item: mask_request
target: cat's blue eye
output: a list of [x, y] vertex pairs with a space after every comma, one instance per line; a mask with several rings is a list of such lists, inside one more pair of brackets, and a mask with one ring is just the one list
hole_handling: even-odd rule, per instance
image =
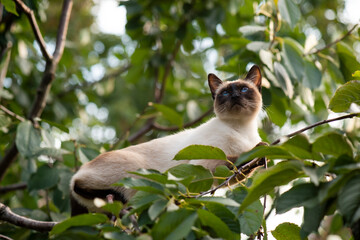
[[244, 93], [248, 91], [248, 87], [243, 87], [241, 90], [242, 93]]
[[222, 95], [225, 96], [229, 96], [229, 92], [225, 90], [225, 91], [222, 92]]

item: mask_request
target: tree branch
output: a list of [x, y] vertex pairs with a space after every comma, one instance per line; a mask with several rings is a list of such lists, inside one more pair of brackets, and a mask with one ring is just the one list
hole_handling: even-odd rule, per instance
[[17, 190], [21, 190], [26, 188], [27, 187], [27, 183], [23, 182], [19, 183], [18, 183], [5, 186], [1, 187], [0, 188], [0, 194], [4, 194], [11, 191]]
[[279, 143], [285, 138], [290, 138], [303, 132], [318, 126], [328, 123], [344, 119], [356, 117], [360, 116], [360, 112], [358, 113], [353, 113], [338, 117], [321, 121], [318, 122], [303, 128], [299, 130], [284, 136], [283, 138], [280, 138], [273, 142], [271, 145], [275, 145]]
[[46, 44], [44, 40], [38, 25], [35, 17], [33, 11], [20, 0], [14, 0], [14, 1], [18, 6], [26, 15], [29, 21], [36, 39], [36, 40], [38, 43], [43, 56], [47, 62], [52, 60], [52, 57], [48, 52], [46, 48]]
[[35, 230], [38, 231], [50, 231], [57, 222], [48, 222], [33, 220], [19, 215], [12, 212], [10, 208], [1, 203], [0, 204], [0, 220], [2, 220], [8, 222], [17, 226]]
[[[266, 163], [263, 158], [256, 158], [238, 167], [236, 172], [232, 175], [227, 178], [222, 184], [220, 184], [214, 188], [207, 191], [201, 193], [193, 197], [198, 198], [207, 194], [212, 194], [221, 187], [229, 185], [231, 181], [235, 178], [239, 176], [240, 180], [242, 180], [257, 167], [264, 166]], [[353, 113], [349, 114], [339, 117], [321, 121], [303, 128], [299, 130], [289, 134], [285, 136], [286, 139], [290, 138], [299, 134], [305, 131], [316, 127], [327, 123], [355, 117], [360, 117], [360, 112], [356, 113]], [[280, 143], [284, 138], [284, 137], [278, 139], [269, 145], [276, 145]]]
[[65, 45], [65, 41], [67, 30], [68, 22], [70, 18], [70, 15], [72, 7], [72, 0], [65, 0], [63, 4], [62, 12], [59, 27], [60, 28], [58, 34], [56, 48], [54, 54], [54, 60], [46, 62], [45, 72], [43, 76], [42, 81], [37, 91], [37, 95], [34, 103], [29, 115], [29, 119], [35, 123], [35, 118], [39, 118], [41, 114], [46, 105], [46, 100], [50, 91], [51, 85], [55, 77], [55, 73], [59, 60], [62, 56], [63, 50]]
[[310, 51], [306, 54], [303, 55], [305, 56], [313, 54], [316, 54], [324, 50], [329, 48], [335, 44], [341, 41], [347, 37], [357, 28], [359, 24], [355, 24], [348, 32], [339, 38], [323, 47], [324, 48], [320, 48], [312, 52]]
[[64, 50], [67, 32], [72, 8], [73, 2], [72, 0], [65, 0], [63, 4], [63, 6], [58, 29], [56, 44], [55, 50], [53, 54], [53, 60], [54, 64], [57, 64], [61, 58]]
[[18, 120], [22, 122], [27, 120], [26, 119], [20, 116], [6, 108], [5, 106], [1, 105], [0, 104], [0, 109], [7, 114], [12, 117], [17, 119]]
[[134, 142], [151, 130], [153, 129], [153, 124], [155, 120], [154, 118], [150, 118], [152, 119], [148, 119], [148, 120], [144, 126], [135, 133], [131, 135], [128, 139], [129, 142], [132, 143]]

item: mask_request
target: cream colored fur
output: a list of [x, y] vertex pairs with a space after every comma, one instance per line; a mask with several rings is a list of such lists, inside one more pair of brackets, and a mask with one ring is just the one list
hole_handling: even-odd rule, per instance
[[[244, 152], [249, 150], [261, 141], [258, 133], [257, 120], [257, 116], [261, 108], [261, 94], [256, 92], [259, 103], [254, 112], [246, 112], [246, 109], [232, 114], [232, 118], [227, 117], [223, 119], [218, 117], [214, 117], [205, 123], [195, 128], [185, 130], [175, 134], [153, 140], [140, 144], [128, 147], [124, 149], [108, 152], [100, 155], [93, 160], [83, 165], [73, 177], [71, 181], [71, 188], [73, 197], [80, 203], [92, 211], [97, 211], [92, 200], [86, 199], [73, 192], [74, 182], [81, 181], [81, 186], [93, 189], [109, 189], [109, 186], [124, 177], [135, 176], [127, 172], [134, 171], [140, 168], [155, 169], [162, 172], [174, 166], [184, 163], [188, 163], [201, 165], [213, 171], [219, 165], [224, 164], [224, 161], [214, 160], [202, 160], [180, 161], [172, 160], [176, 154], [182, 149], [190, 145], [195, 144], [208, 145], [217, 147], [223, 150], [227, 156], [237, 156]], [[122, 193], [127, 200], [134, 194], [133, 190], [121, 188], [113, 188]], [[221, 83], [224, 86], [228, 83]], [[237, 80], [244, 82], [243, 80]]]

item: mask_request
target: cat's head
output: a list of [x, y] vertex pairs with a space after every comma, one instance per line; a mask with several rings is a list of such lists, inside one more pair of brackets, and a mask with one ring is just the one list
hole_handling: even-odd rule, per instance
[[224, 82], [215, 75], [210, 73], [208, 76], [208, 81], [214, 102], [214, 110], [218, 118], [225, 120], [241, 120], [248, 121], [254, 119], [258, 114], [262, 107], [261, 84], [261, 73], [260, 68], [255, 64], [250, 70], [245, 78], [234, 81], [230, 81]]

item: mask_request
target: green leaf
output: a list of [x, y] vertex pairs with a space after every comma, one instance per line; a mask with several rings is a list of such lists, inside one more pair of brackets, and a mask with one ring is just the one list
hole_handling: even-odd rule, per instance
[[235, 163], [236, 167], [242, 164], [252, 160], [256, 158], [262, 157], [266, 157], [269, 159], [295, 159], [296, 157], [287, 151], [284, 147], [280, 146], [268, 146], [262, 145], [264, 146], [258, 146], [251, 150], [240, 155], [240, 156]]
[[278, 2], [278, 6], [281, 16], [290, 26], [292, 30], [296, 25], [298, 21], [299, 21], [301, 17], [301, 13], [298, 6], [297, 5], [293, 0], [279, 0]]
[[293, 86], [290, 78], [286, 70], [283, 66], [283, 65], [278, 62], [274, 62], [274, 69], [276, 77], [279, 83], [279, 87], [281, 87], [285, 94], [290, 98], [292, 98], [294, 93], [293, 90]]
[[345, 154], [351, 157], [353, 156], [353, 153], [352, 148], [350, 144], [346, 138], [344, 136], [337, 133], [332, 133], [330, 132], [316, 139], [314, 143], [313, 144], [313, 150], [314, 152], [318, 152], [324, 154], [329, 154], [335, 156], [339, 156], [343, 154]]
[[124, 178], [117, 182], [118, 183], [112, 184], [115, 186], [123, 186], [127, 188], [130, 188], [141, 191], [152, 193], [163, 195], [164, 193], [164, 188], [161, 184], [145, 179], [132, 178], [128, 177], [129, 178]]
[[241, 205], [239, 211], [243, 211], [245, 208], [258, 199], [263, 195], [269, 192], [275, 188], [275, 187], [283, 185], [300, 176], [303, 174], [302, 169], [302, 163], [298, 161], [284, 161], [279, 163], [274, 166], [269, 168], [265, 171], [260, 172], [254, 176], [253, 182], [249, 190], [247, 195]]
[[47, 148], [42, 148], [35, 152], [37, 153], [34, 153], [34, 156], [38, 156], [43, 155], [56, 158], [61, 158], [63, 153], [65, 152], [60, 149], [53, 148], [49, 148], [45, 147]]
[[284, 143], [283, 142], [282, 147], [286, 149], [292, 154], [297, 157], [301, 159], [313, 159], [312, 148], [312, 147], [306, 135], [302, 134], [299, 134], [288, 140]]
[[314, 62], [311, 62], [306, 60], [305, 62], [304, 69], [305, 69], [304, 74], [302, 81], [304, 86], [309, 88], [312, 90], [316, 89], [320, 86], [321, 82], [321, 79], [322, 75], [320, 71], [316, 66]]
[[175, 155], [174, 160], [187, 160], [206, 159], [223, 160], [227, 161], [226, 155], [221, 149], [216, 147], [204, 145], [191, 145], [181, 150]]
[[97, 150], [90, 148], [82, 147], [78, 149], [79, 158], [80, 160], [83, 164], [86, 163], [95, 158], [100, 154]]
[[179, 181], [182, 183], [187, 187], [190, 192], [192, 192], [196, 193], [208, 190], [212, 186], [213, 182], [213, 178], [211, 172], [207, 169], [203, 167], [198, 165], [185, 164], [181, 164], [179, 165], [169, 169], [168, 172], [178, 178], [182, 178], [183, 180]]
[[360, 69], [360, 64], [357, 60], [355, 55], [353, 54], [355, 53], [352, 48], [342, 41], [340, 41], [340, 42], [336, 44], [336, 50], [339, 57], [340, 63], [340, 69], [346, 81], [352, 79], [352, 75], [355, 71]]
[[121, 210], [122, 210], [123, 206], [122, 202], [116, 201], [112, 202], [114, 203], [108, 203], [101, 207], [101, 208], [107, 212], [109, 212], [113, 214], [114, 216], [118, 216], [119, 215]]
[[297, 225], [293, 223], [286, 222], [279, 225], [272, 231], [271, 232], [275, 239], [280, 240], [302, 240], [300, 236], [300, 227]]
[[[228, 167], [224, 165], [219, 165], [221, 166], [216, 167], [214, 174], [215, 177], [226, 178], [232, 175], [233, 174], [233, 170], [232, 172]], [[220, 184], [226, 180], [224, 179], [216, 179], [217, 183]]]
[[[283, 91], [285, 91], [277, 88], [273, 88], [275, 89], [271, 89], [271, 96], [277, 96], [271, 98], [271, 104], [267, 111], [270, 119], [273, 123], [281, 127], [283, 126], [288, 119], [288, 117], [286, 114], [286, 112], [289, 107], [288, 108], [287, 98]], [[275, 67], [275, 62], [274, 65]]]
[[[304, 59], [302, 55], [303, 53], [303, 49], [301, 45], [298, 42], [291, 38], [284, 38], [282, 42], [282, 50], [284, 61], [286, 67], [289, 71], [290, 75], [293, 80], [301, 81], [303, 79], [304, 71]], [[293, 0], [289, 0], [287, 1], [291, 1]]]
[[30, 121], [26, 121], [20, 123], [17, 128], [17, 132], [15, 141], [16, 143], [17, 148], [21, 155], [25, 157], [29, 157], [30, 158], [34, 156], [40, 148], [41, 137], [40, 136], [39, 132], [35, 129]]
[[132, 172], [128, 172], [142, 177], [145, 178], [152, 180], [159, 183], [165, 184], [167, 181], [167, 176], [164, 174], [159, 172], [159, 171], [151, 169], [145, 169], [141, 168], [136, 171]]
[[202, 197], [200, 198], [192, 198], [187, 200], [189, 204], [190, 203], [202, 204], [211, 203], [218, 203], [223, 205], [235, 207], [239, 207], [240, 205], [239, 203], [229, 198], [217, 197]]
[[6, 133], [8, 131], [7, 128], [11, 123], [11, 119], [8, 117], [2, 114], [2, 112], [0, 112], [0, 130]]
[[240, 216], [239, 218], [240, 226], [242, 233], [243, 233], [249, 236], [257, 232], [261, 225], [263, 218], [263, 210], [264, 208], [259, 199], [248, 206], [246, 208]]
[[266, 29], [266, 27], [265, 26], [253, 25], [245, 25], [247, 26], [243, 26], [239, 28], [239, 31], [245, 36], [252, 35], [260, 32], [264, 32]]
[[160, 199], [158, 200], [157, 200], [152, 204], [148, 210], [148, 214], [151, 220], [154, 221], [167, 206], [168, 202], [168, 200]]
[[186, 237], [189, 233], [194, 224], [197, 217], [196, 212], [185, 209], [181, 209], [172, 212], [168, 212], [161, 216], [158, 222], [156, 223], [151, 232], [153, 239], [158, 239], [173, 240], [182, 239]]
[[64, 132], [69, 133], [69, 129], [63, 125], [59, 124], [60, 123], [53, 122], [49, 120], [43, 119], [40, 120], [43, 122], [45, 122], [54, 127], [56, 127]]
[[358, 105], [360, 105], [360, 80], [353, 80], [348, 82], [336, 90], [335, 94], [334, 95], [331, 99], [329, 105], [329, 109], [330, 109], [335, 112], [343, 112], [347, 111], [352, 103], [354, 103]]
[[197, 212], [202, 225], [207, 226], [213, 229], [215, 232], [217, 236], [223, 239], [232, 239], [230, 240], [236, 239], [240, 239], [240, 235], [238, 234], [233, 233], [225, 223], [218, 217], [214, 214], [208, 211], [202, 209], [198, 209]]
[[159, 199], [164, 199], [160, 196], [152, 193], [147, 192], [139, 191], [130, 199], [129, 203], [134, 209], [138, 209], [149, 205], [153, 202]]
[[166, 106], [161, 104], [151, 103], [151, 106], [154, 106], [156, 110], [160, 112], [164, 118], [170, 122], [171, 123], [176, 125], [180, 128], [184, 127], [183, 126], [183, 120], [181, 115], [179, 114], [174, 110]]
[[214, 214], [222, 220], [229, 228], [232, 232], [240, 234], [240, 225], [239, 221], [233, 212], [228, 209], [228, 207], [227, 207], [222, 204], [214, 203], [209, 203], [206, 203], [206, 207], [210, 212]]
[[48, 165], [42, 165], [42, 166], [38, 168], [37, 172], [31, 175], [29, 182], [28, 187], [30, 191], [35, 190], [48, 189], [55, 186], [59, 182], [59, 178], [58, 169], [49, 167]]
[[279, 197], [277, 199], [275, 203], [276, 211], [277, 214], [281, 214], [286, 212], [293, 208], [303, 206], [307, 206], [307, 207], [311, 206], [315, 203], [317, 203], [317, 195], [318, 189], [314, 184], [310, 183], [303, 183], [305, 184], [300, 184], [293, 187], [288, 191], [284, 193]]
[[339, 194], [338, 199], [338, 207], [342, 215], [345, 217], [346, 223], [348, 226], [354, 223], [360, 219], [360, 177], [358, 174], [348, 181]]
[[3, 4], [7, 12], [13, 13], [14, 15], [19, 16], [16, 10], [16, 5], [14, 1], [10, 0], [1, 0], [0, 2]]
[[325, 208], [326, 204], [319, 204], [321, 205], [317, 205], [310, 208], [306, 207], [304, 207], [304, 218], [303, 223], [301, 227], [300, 234], [301, 238], [303, 239], [313, 232], [317, 232], [318, 229], [323, 218], [325, 214]]
[[352, 75], [352, 77], [356, 78], [360, 78], [360, 70], [355, 71]]
[[60, 234], [66, 230], [71, 227], [80, 226], [89, 226], [97, 224], [106, 222], [108, 220], [107, 216], [103, 214], [94, 213], [92, 214], [84, 214], [73, 217], [66, 220], [58, 224], [56, 224], [50, 232], [50, 235]]

